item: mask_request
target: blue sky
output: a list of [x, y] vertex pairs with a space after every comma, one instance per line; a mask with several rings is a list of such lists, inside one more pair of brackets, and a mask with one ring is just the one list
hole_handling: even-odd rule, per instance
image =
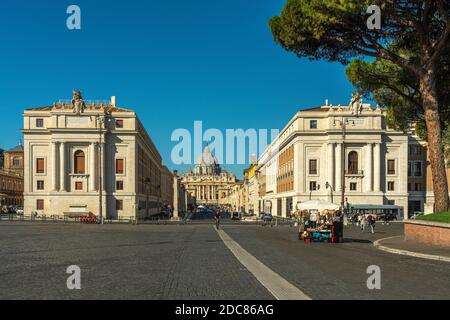
[[[172, 169], [185, 170], [187, 166], [176, 167], [170, 161], [171, 150], [177, 144], [171, 141], [171, 133], [178, 128], [193, 129], [195, 119], [203, 121], [203, 129], [216, 128], [221, 130], [239, 128], [271, 129], [282, 128], [299, 109], [322, 105], [327, 98], [335, 105], [348, 103], [352, 90], [342, 65], [299, 59], [274, 43], [268, 24], [269, 18], [280, 13], [286, 0], [190, 0], [155, 1], [133, 0], [86, 0], [62, 1], [42, 0], [36, 1], [2, 0], [0, 15], [0, 38], [2, 42], [0, 53], [0, 106], [2, 114], [0, 146], [5, 149], [12, 147], [21, 139], [22, 113], [25, 108], [49, 105], [60, 99], [69, 99], [73, 88], [81, 89], [85, 99], [106, 99], [115, 94], [119, 106], [135, 110], [160, 151], [164, 162]], [[81, 8], [82, 30], [69, 31], [66, 26], [66, 8], [74, 3]], [[233, 165], [226, 168], [241, 176], [244, 165]]]

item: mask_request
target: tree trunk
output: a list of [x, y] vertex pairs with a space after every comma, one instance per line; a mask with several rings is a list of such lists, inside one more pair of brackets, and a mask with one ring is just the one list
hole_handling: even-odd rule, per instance
[[435, 201], [434, 212], [444, 212], [449, 210], [449, 198], [444, 155], [442, 145], [442, 136], [439, 116], [435, 74], [434, 69], [431, 68], [420, 77], [420, 89], [423, 101], [423, 106], [425, 114], [425, 119], [428, 135], [428, 143], [429, 159], [431, 168]]

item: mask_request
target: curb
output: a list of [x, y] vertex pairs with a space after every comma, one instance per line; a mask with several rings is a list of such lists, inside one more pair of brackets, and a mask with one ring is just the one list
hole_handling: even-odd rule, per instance
[[392, 248], [381, 245], [380, 242], [389, 239], [401, 237], [402, 236], [392, 236], [394, 237], [390, 237], [377, 240], [373, 243], [373, 246], [378, 249], [390, 253], [414, 257], [437, 261], [450, 262], [450, 257], [427, 254], [419, 253], [416, 252]]

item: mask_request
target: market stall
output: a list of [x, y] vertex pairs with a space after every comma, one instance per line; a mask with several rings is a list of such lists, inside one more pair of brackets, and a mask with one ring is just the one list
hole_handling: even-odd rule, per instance
[[307, 242], [320, 242], [325, 241], [334, 243], [342, 241], [343, 233], [343, 223], [339, 205], [321, 200], [312, 200], [297, 204], [297, 209], [300, 213], [299, 220], [299, 238]]

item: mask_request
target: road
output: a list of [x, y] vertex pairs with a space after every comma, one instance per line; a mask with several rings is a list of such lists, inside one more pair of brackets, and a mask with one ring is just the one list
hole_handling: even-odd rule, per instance
[[[219, 299], [275, 299], [274, 293], [268, 290], [264, 275], [259, 274], [238, 255], [230, 251], [230, 243], [234, 243], [250, 258], [311, 299], [450, 299], [450, 264], [446, 263], [396, 255], [377, 250], [371, 245], [374, 240], [402, 233], [402, 224], [398, 223], [388, 226], [378, 225], [375, 235], [367, 233], [361, 234], [357, 228], [350, 228], [345, 231], [346, 242], [341, 244], [316, 243], [308, 244], [298, 241], [296, 229], [288, 226], [268, 227], [240, 224], [223, 224], [222, 231], [230, 240], [225, 240], [213, 227], [213, 220], [209, 218], [197, 223], [182, 225], [97, 225], [8, 222], [0, 222], [0, 299]], [[69, 265], [78, 265], [81, 270], [81, 290], [68, 290], [66, 284], [67, 277], [66, 270]], [[366, 272], [369, 265], [378, 265], [381, 270], [381, 290], [369, 290], [365, 282], [369, 276]]]

